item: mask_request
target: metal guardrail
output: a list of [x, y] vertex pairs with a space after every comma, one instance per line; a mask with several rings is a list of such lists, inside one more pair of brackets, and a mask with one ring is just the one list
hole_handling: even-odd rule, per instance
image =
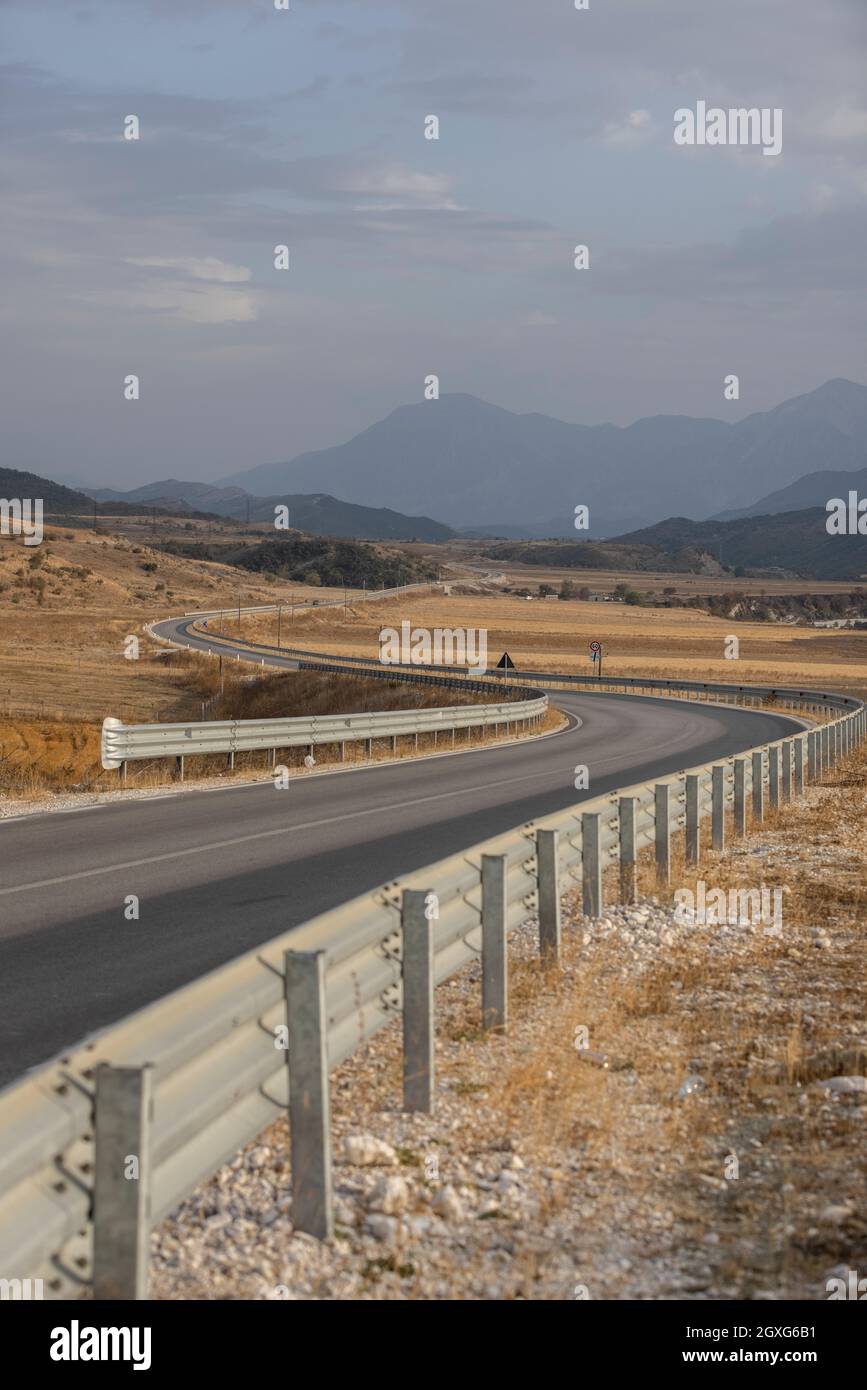
[[[185, 756], [226, 753], [232, 762], [236, 753], [254, 750], [269, 750], [273, 763], [278, 749], [306, 746], [312, 751], [314, 747], [332, 743], [342, 746], [349, 741], [395, 738], [430, 733], [446, 733], [473, 728], [505, 726], [506, 733], [541, 722], [547, 710], [548, 696], [540, 692], [523, 690], [509, 685], [504, 692], [525, 697], [493, 703], [352, 714], [246, 720], [210, 721], [169, 724], [126, 725], [116, 718], [107, 717], [102, 725], [101, 756], [102, 768], [124, 770], [128, 761], [171, 757], [177, 760], [182, 777]], [[490, 686], [462, 681], [431, 677], [431, 683], [489, 693]], [[341, 669], [310, 663], [303, 663], [313, 669]], [[389, 678], [407, 681], [405, 672]], [[377, 669], [370, 674], [384, 676]]]
[[[331, 1230], [328, 1073], [378, 1030], [403, 1015], [405, 1048], [405, 1109], [431, 1104], [433, 987], [481, 956], [484, 1023], [506, 1025], [507, 932], [538, 915], [540, 950], [555, 962], [560, 948], [560, 892], [580, 884], [587, 915], [602, 912], [604, 868], [619, 862], [622, 896], [634, 895], [636, 859], [652, 846], [661, 884], [669, 880], [672, 833], [684, 829], [687, 859], [698, 856], [701, 826], [710, 815], [713, 845], [723, 849], [728, 834], [744, 834], [748, 806], [757, 822], [865, 738], [865, 705], [845, 697], [809, 692], [833, 717], [822, 726], [683, 773], [597, 797], [500, 835], [343, 905], [235, 960], [84, 1042], [0, 1093], [0, 1278], [43, 1278], [46, 1297], [70, 1297], [89, 1287], [103, 1298], [145, 1297], [149, 1229], [289, 1106], [294, 1227], [322, 1236]], [[128, 1155], [139, 1157], [139, 1181], [120, 1178]], [[738, 687], [732, 694], [765, 698], [763, 688]]]

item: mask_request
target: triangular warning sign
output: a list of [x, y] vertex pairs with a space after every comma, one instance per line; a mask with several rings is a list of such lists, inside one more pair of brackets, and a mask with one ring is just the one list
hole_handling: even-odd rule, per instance
[[497, 664], [495, 669], [516, 669], [512, 660], [508, 653], [504, 652]]

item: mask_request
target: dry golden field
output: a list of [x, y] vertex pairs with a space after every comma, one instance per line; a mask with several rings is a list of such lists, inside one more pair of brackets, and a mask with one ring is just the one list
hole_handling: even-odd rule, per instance
[[[136, 537], [54, 527], [35, 551], [16, 540], [0, 539], [0, 781], [10, 788], [27, 772], [54, 785], [74, 785], [92, 775], [100, 721], [109, 714], [129, 722], [195, 718], [211, 689], [214, 664], [201, 657], [170, 653], [144, 635], [144, 624], [198, 608], [226, 609], [221, 630], [254, 641], [276, 642], [277, 615], [243, 615], [239, 627], [235, 607], [281, 602], [281, 644], [377, 659], [379, 629], [409, 620], [414, 626], [487, 629], [490, 666], [507, 650], [518, 667], [592, 673], [588, 645], [593, 638], [603, 643], [605, 673], [833, 687], [852, 692], [867, 692], [867, 633], [810, 629], [783, 624], [729, 622], [692, 610], [519, 598], [497, 592], [495, 585], [475, 594], [433, 592], [362, 604], [349, 597], [345, 608], [317, 609], [303, 605], [342, 596], [342, 591], [275, 582], [222, 565], [166, 555]], [[140, 639], [140, 660], [126, 660], [123, 645], [130, 634]], [[725, 639], [734, 634], [740, 641], [740, 659], [725, 660]]]
[[[177, 718], [187, 717], [186, 693], [142, 631], [143, 624], [197, 608], [236, 604], [253, 606], [279, 600], [337, 597], [337, 591], [273, 582], [226, 566], [174, 557], [115, 535], [95, 536], [93, 532], [51, 528], [42, 546], [28, 549], [20, 541], [0, 537], [0, 619], [4, 641], [0, 645], [0, 716], [28, 714], [101, 721], [105, 715], [142, 720], [168, 716], [179, 699]], [[124, 657], [124, 638], [137, 634], [141, 643], [141, 659], [135, 662]]]
[[[27, 548], [19, 539], [0, 538], [0, 781], [11, 788], [75, 784], [92, 775], [97, 761], [101, 720], [109, 714], [129, 722], [188, 718], [196, 715], [210, 689], [198, 689], [198, 671], [205, 680], [206, 659], [170, 654], [144, 635], [143, 624], [199, 607], [216, 607], [223, 602], [250, 606], [279, 600], [337, 597], [326, 589], [277, 583], [224, 566], [168, 556], [134, 539], [50, 526], [42, 546]], [[140, 659], [128, 660], [123, 651], [128, 635], [140, 638]]]
[[[506, 650], [519, 668], [593, 674], [588, 645], [594, 639], [603, 643], [603, 673], [751, 683], [826, 686], [847, 691], [867, 691], [867, 632], [821, 630], [783, 624], [734, 622], [718, 619], [696, 610], [632, 607], [620, 604], [516, 598], [502, 595], [446, 595], [438, 592], [339, 609], [299, 613], [289, 633], [284, 619], [281, 643], [377, 659], [379, 629], [408, 620], [417, 627], [468, 627], [488, 629], [488, 664], [493, 666]], [[276, 642], [276, 620], [270, 615], [251, 615], [242, 620], [244, 636], [269, 643]], [[740, 654], [737, 660], [725, 658], [725, 638], [737, 636]], [[226, 631], [237, 632], [237, 622], [227, 625]]]

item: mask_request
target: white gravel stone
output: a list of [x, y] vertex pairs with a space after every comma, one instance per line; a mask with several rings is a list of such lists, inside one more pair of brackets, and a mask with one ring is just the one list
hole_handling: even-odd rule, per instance
[[394, 1215], [404, 1210], [409, 1202], [409, 1190], [404, 1179], [398, 1176], [383, 1175], [377, 1182], [370, 1196], [369, 1203], [371, 1210], [383, 1213], [387, 1215]]
[[356, 1166], [386, 1166], [395, 1164], [397, 1160], [396, 1152], [391, 1145], [370, 1134], [365, 1133], [356, 1135], [347, 1135], [344, 1141], [344, 1159], [346, 1163]]
[[451, 1184], [446, 1184], [437, 1191], [432, 1202], [432, 1209], [445, 1220], [453, 1223], [463, 1221], [464, 1213], [463, 1204], [454, 1188]]

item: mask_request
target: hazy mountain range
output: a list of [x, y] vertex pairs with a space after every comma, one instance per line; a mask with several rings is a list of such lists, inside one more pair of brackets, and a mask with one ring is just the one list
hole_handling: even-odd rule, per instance
[[720, 419], [660, 416], [641, 419], [628, 427], [572, 425], [538, 413], [518, 414], [462, 393], [401, 407], [341, 445], [300, 455], [288, 462], [261, 465], [219, 480], [221, 487], [240, 486], [260, 496], [325, 490], [353, 503], [433, 516], [460, 530], [574, 536], [574, 507], [582, 503], [590, 506], [590, 536], [610, 535], [646, 526], [672, 515], [704, 518], [753, 506], [757, 495], [783, 489], [817, 470], [856, 471], [867, 464], [867, 387], [841, 378], [731, 425]]
[[862, 497], [867, 496], [867, 467], [851, 472], [832, 470], [814, 472], [799, 479], [787, 487], [767, 495], [749, 507], [722, 513], [711, 519], [724, 521], [769, 514], [796, 511], [818, 506], [824, 507], [831, 498], [846, 498], [849, 491], [854, 490]]

